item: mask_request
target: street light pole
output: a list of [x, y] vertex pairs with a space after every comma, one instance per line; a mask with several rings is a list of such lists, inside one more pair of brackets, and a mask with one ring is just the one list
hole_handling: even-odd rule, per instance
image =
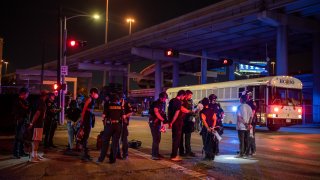
[[[67, 54], [67, 21], [74, 18], [79, 17], [92, 17], [95, 19], [99, 19], [99, 17], [98, 15], [94, 15], [94, 16], [83, 14], [78, 15], [72, 16], [67, 18], [66, 16], [64, 17], [63, 22], [60, 22], [61, 26], [63, 23], [63, 33], [60, 35], [64, 37], [59, 37], [63, 40], [62, 47], [63, 47], [62, 54], [63, 58], [62, 61], [62, 65], [65, 66], [66, 66]], [[61, 110], [60, 117], [60, 124], [64, 124], [64, 120], [65, 102], [65, 90], [61, 89], [60, 92], [60, 103]], [[61, 85], [65, 84], [65, 74], [61, 74], [60, 72], [60, 79]], [[59, 70], [61, 73], [61, 67], [60, 65]]]
[[133, 23], [136, 21], [132, 18], [127, 18], [127, 23], [129, 23], [129, 35], [131, 35], [132, 26], [132, 22]]
[[109, 0], [106, 0], [106, 15], [105, 30], [105, 44], [107, 44], [108, 40], [108, 22], [109, 14], [108, 16], [109, 12], [109, 7], [108, 9], [109, 4]]
[[[63, 66], [66, 66], [66, 62], [67, 46], [67, 28], [66, 24], [67, 20], [66, 16], [64, 17], [63, 26], [63, 52], [62, 50], [63, 56], [63, 63], [62, 61]], [[61, 89], [60, 91], [61, 97], [61, 101], [60, 99], [61, 105], [61, 111], [60, 116], [61, 124], [64, 124], [64, 120], [65, 104], [65, 90]], [[61, 74], [61, 84], [65, 84], [65, 75], [63, 74]], [[61, 68], [60, 66], [60, 70], [61, 72]]]
[[8, 62], [4, 62], [5, 64], [5, 76], [7, 73], [7, 68]]

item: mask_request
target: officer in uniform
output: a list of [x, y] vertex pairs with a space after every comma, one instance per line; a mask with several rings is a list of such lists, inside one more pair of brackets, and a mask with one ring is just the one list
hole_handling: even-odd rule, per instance
[[[194, 133], [194, 126], [193, 117], [194, 117], [192, 113], [188, 113], [190, 114], [185, 114], [184, 119], [183, 125], [181, 138], [180, 143], [179, 152], [180, 156], [188, 156], [195, 157], [195, 152], [194, 154], [191, 150], [191, 135], [193, 131]], [[189, 90], [186, 90], [186, 95], [182, 103], [182, 106], [186, 108], [187, 110], [192, 111], [193, 109], [193, 102], [192, 97], [193, 93]], [[185, 143], [184, 141], [185, 138]], [[185, 149], [185, 153], [184, 151]]]
[[[85, 103], [82, 112], [81, 117], [80, 128], [82, 128], [83, 132], [83, 136], [81, 140], [81, 143], [83, 147], [84, 152], [81, 160], [88, 161], [93, 159], [89, 156], [88, 151], [87, 145], [89, 136], [91, 131], [91, 129], [94, 125], [94, 121], [95, 115], [94, 117], [93, 111], [95, 106], [96, 100], [99, 96], [97, 88], [91, 88], [90, 90], [90, 94]], [[81, 130], [82, 129], [78, 130], [81, 131]]]
[[149, 117], [149, 124], [152, 136], [152, 159], [155, 160], [160, 160], [163, 156], [159, 154], [159, 146], [161, 139], [161, 134], [160, 130], [161, 126], [161, 122], [166, 123], [167, 120], [165, 112], [165, 104], [168, 97], [167, 93], [165, 92], [161, 92], [159, 95], [159, 99], [151, 104], [149, 112], [150, 116]]
[[125, 119], [122, 116], [122, 109], [118, 96], [114, 95], [112, 95], [110, 99], [111, 101], [108, 107], [104, 111], [105, 118], [104, 123], [104, 130], [102, 140], [103, 141], [101, 150], [100, 155], [96, 163], [100, 163], [104, 161], [108, 149], [110, 138], [112, 137], [112, 146], [109, 158], [109, 162], [111, 163], [115, 163], [116, 161], [116, 157], [118, 149], [119, 140], [121, 132], [121, 126], [122, 122], [121, 119]]
[[46, 112], [45, 123], [44, 130], [45, 135], [44, 144], [45, 148], [53, 147], [53, 148], [57, 147], [53, 144], [53, 137], [56, 130], [58, 121], [57, 116], [60, 111], [60, 110], [55, 102], [55, 97], [54, 93], [49, 93], [48, 96], [48, 98], [46, 102], [47, 111]]
[[121, 106], [123, 113], [122, 111], [123, 116], [122, 121], [122, 127], [120, 140], [122, 145], [122, 158], [121, 156], [120, 147], [120, 143], [118, 147], [117, 157], [124, 159], [127, 159], [128, 157], [128, 137], [129, 133], [128, 132], [128, 128], [130, 117], [132, 114], [132, 108], [130, 103], [128, 102], [127, 101], [125, 96], [123, 93], [123, 97], [120, 102]]
[[16, 125], [16, 132], [14, 146], [13, 154], [13, 158], [19, 159], [20, 157], [24, 157], [29, 155], [24, 151], [24, 141], [23, 134], [26, 129], [26, 124], [29, 123], [30, 110], [30, 106], [27, 100], [29, 93], [29, 92], [27, 88], [21, 88], [19, 91], [19, 99], [18, 99], [14, 108], [15, 115], [14, 118], [17, 124]]
[[[213, 109], [214, 113], [216, 114], [217, 118], [216, 126], [217, 126], [216, 130], [217, 130], [219, 135], [222, 135], [223, 133], [223, 126], [222, 121], [224, 112], [220, 105], [217, 101], [217, 96], [215, 94], [211, 94], [209, 97], [209, 102], [210, 100], [209, 107], [209, 108]], [[215, 141], [216, 143], [216, 155], [220, 154], [219, 153], [219, 141]]]

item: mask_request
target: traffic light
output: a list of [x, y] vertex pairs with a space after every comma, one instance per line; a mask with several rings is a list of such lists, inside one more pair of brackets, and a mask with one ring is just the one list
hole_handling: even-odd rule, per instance
[[220, 60], [219, 59], [219, 64], [223, 66], [229, 66], [233, 64], [233, 60], [225, 58]]
[[176, 50], [171, 49], [167, 49], [166, 51], [165, 49], [165, 56], [168, 57], [174, 57], [178, 58], [179, 56], [179, 52]]
[[87, 41], [77, 40], [69, 40], [68, 42], [68, 46], [72, 48], [83, 47], [87, 45]]
[[59, 84], [55, 83], [53, 86], [54, 91], [60, 91], [61, 89], [61, 84]]

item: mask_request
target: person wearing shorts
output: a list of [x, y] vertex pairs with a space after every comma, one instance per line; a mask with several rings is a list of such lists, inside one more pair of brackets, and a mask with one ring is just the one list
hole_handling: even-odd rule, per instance
[[47, 98], [47, 92], [43, 91], [41, 94], [40, 99], [37, 105], [37, 109], [35, 113], [29, 126], [30, 129], [33, 128], [32, 147], [32, 152], [29, 161], [32, 162], [39, 162], [43, 157], [38, 155], [38, 150], [39, 144], [42, 140], [43, 129], [45, 116], [46, 112], [46, 106], [45, 102]]

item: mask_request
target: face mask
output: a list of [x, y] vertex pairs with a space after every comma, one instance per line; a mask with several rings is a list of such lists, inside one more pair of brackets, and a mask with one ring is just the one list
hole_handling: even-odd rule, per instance
[[94, 94], [93, 98], [96, 99], [100, 96], [98, 94]]

